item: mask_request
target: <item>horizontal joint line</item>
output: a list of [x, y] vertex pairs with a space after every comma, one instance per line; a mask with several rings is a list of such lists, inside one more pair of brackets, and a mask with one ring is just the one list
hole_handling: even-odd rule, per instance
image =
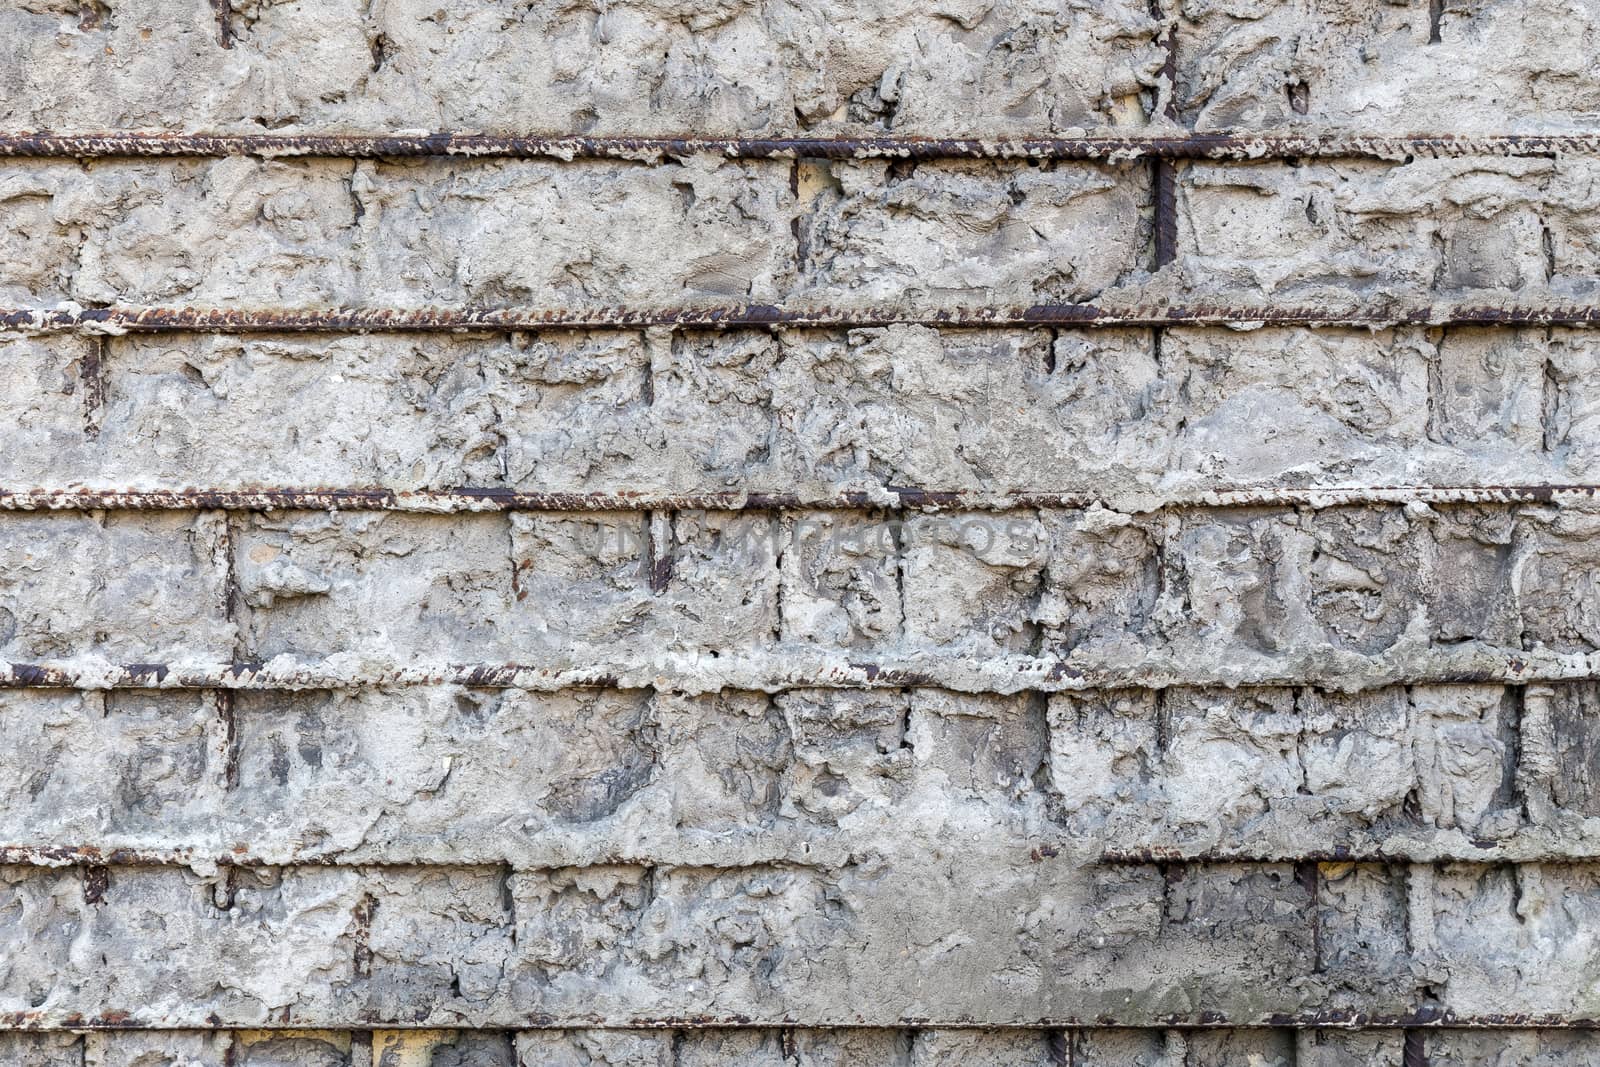
[[737, 511], [792, 510], [848, 510], [1001, 511], [1017, 509], [1106, 507], [1136, 514], [1166, 510], [1276, 506], [1321, 508], [1355, 504], [1582, 504], [1600, 499], [1600, 484], [1485, 485], [1403, 485], [1237, 488], [1168, 495], [1143, 494], [1123, 503], [1108, 495], [1077, 492], [948, 490], [889, 486], [815, 494], [759, 491], [671, 492], [554, 492], [483, 488], [408, 490], [377, 488], [258, 487], [231, 489], [124, 489], [118, 488], [0, 489], [0, 511], [169, 510], [273, 511], [278, 510], [385, 511], [432, 514], [529, 511], [580, 512], [672, 510]]
[[[1002, 1017], [978, 1022], [968, 1015], [947, 1020], [918, 1016], [887, 1022], [863, 1022], [858, 1018], [798, 1023], [787, 1015], [758, 1020], [746, 1015], [674, 1017], [606, 1017], [530, 1015], [525, 1021], [508, 1021], [465, 1028], [481, 1033], [553, 1030], [786, 1030], [790, 1029], [911, 1030], [1114, 1030], [1321, 1029], [1330, 1028], [1376, 1030], [1416, 1029], [1463, 1030], [1591, 1030], [1600, 1028], [1600, 1018], [1551, 1014], [1457, 1014], [1447, 1009], [1423, 1009], [1407, 1014], [1368, 1013], [1350, 1008], [1325, 1011], [1236, 1017], [1214, 1010], [1184, 1014], [1047, 1018], [1021, 1020]], [[100, 1018], [52, 1014], [36, 1010], [0, 1016], [0, 1032], [141, 1032], [304, 1031], [308, 1029], [358, 1032], [463, 1029], [438, 1022], [364, 1018], [356, 1022], [267, 1023], [255, 1018], [233, 1022], [177, 1023], [161, 1020], [146, 1022], [125, 1011]]]
[[1346, 655], [1331, 661], [1318, 650], [1249, 667], [1237, 663], [1224, 666], [1153, 650], [1134, 664], [1078, 662], [1054, 656], [972, 656], [956, 651], [856, 656], [787, 644], [713, 656], [691, 650], [652, 658], [584, 664], [546, 664], [514, 662], [369, 664], [355, 670], [339, 661], [281, 658], [268, 661], [110, 664], [102, 660], [0, 663], [0, 689], [34, 688], [87, 690], [128, 689], [333, 690], [400, 687], [459, 686], [552, 692], [574, 688], [669, 689], [697, 692], [740, 690], [773, 692], [814, 688], [866, 689], [915, 687], [995, 694], [1134, 688], [1322, 686], [1350, 691], [1423, 684], [1533, 684], [1600, 679], [1600, 655], [1543, 651], [1523, 653], [1484, 645], [1377, 656]]
[[755, 137], [527, 136], [436, 132], [419, 134], [211, 134], [148, 132], [73, 132], [25, 131], [0, 134], [0, 156], [27, 158], [295, 156], [347, 158], [474, 157], [573, 159], [618, 159], [652, 162], [668, 157], [708, 154], [727, 158], [978, 159], [1127, 160], [1154, 158], [1252, 161], [1309, 157], [1402, 159], [1408, 157], [1508, 156], [1600, 153], [1600, 132], [1372, 135], [1355, 133], [1196, 133], [978, 138], [879, 136], [827, 137]]
[[1364, 327], [1508, 325], [1600, 325], [1600, 303], [1522, 304], [1421, 303], [1331, 306], [1262, 305], [1206, 302], [1190, 304], [1132, 305], [1061, 304], [911, 310], [887, 306], [849, 308], [752, 304], [658, 308], [601, 307], [591, 309], [438, 307], [402, 308], [239, 309], [215, 307], [0, 308], [0, 331], [25, 332], [82, 331], [101, 333], [207, 332], [211, 333], [314, 332], [514, 331], [548, 329], [641, 329], [660, 326], [698, 331], [734, 328], [867, 328], [903, 325], [948, 328], [1259, 326]]

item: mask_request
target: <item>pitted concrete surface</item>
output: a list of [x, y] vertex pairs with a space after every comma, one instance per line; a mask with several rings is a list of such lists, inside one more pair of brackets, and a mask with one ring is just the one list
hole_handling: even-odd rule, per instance
[[[1597, 154], [1581, 139], [1535, 149], [1494, 135], [1600, 133], [1599, 5], [1395, 0], [1182, 3], [400, 0], [10, 0], [1, 12], [0, 176], [0, 920], [0, 1067], [824, 1067], [1568, 1067], [1600, 1059], [1600, 493], [1600, 343], [1579, 325], [1600, 292]], [[326, 140], [297, 155], [251, 150], [251, 136], [422, 135], [880, 139], [868, 153], [843, 146], [360, 156]], [[43, 156], [17, 149], [24, 133], [242, 135], [223, 154]], [[972, 149], [899, 138], [1168, 138], [1181, 158]], [[473, 328], [350, 329], [386, 312], [478, 315]], [[1230, 158], [1201, 158], [1206, 134], [1231, 136]], [[1426, 152], [1419, 137], [1480, 137]], [[1386, 136], [1382, 152], [1326, 148]]]

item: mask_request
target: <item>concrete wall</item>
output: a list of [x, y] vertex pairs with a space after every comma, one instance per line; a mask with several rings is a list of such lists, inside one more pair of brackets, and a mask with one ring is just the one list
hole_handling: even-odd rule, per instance
[[1600, 316], [1600, 2], [941, 0], [934, 1], [0, 0], [0, 969], [0, 1067], [577, 1067], [1050, 1065], [1054, 1067], [1565, 1067], [1599, 1060], [1600, 802], [1600, 339], [1583, 324]]

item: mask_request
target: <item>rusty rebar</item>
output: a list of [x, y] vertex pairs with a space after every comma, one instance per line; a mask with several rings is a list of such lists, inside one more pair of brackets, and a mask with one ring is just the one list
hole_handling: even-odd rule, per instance
[[1600, 666], [1584, 653], [1527, 652], [1483, 646], [1464, 649], [1453, 645], [1401, 661], [1382, 656], [1352, 657], [1314, 669], [1316, 651], [1270, 663], [1225, 667], [1153, 651], [1137, 663], [1098, 663], [1054, 655], [979, 657], [930, 652], [904, 656], [824, 652], [812, 646], [784, 643], [706, 659], [686, 653], [591, 662], [364, 662], [357, 668], [338, 656], [327, 659], [277, 658], [263, 662], [108, 663], [97, 659], [36, 663], [0, 662], [0, 689], [37, 688], [88, 690], [129, 689], [336, 690], [364, 688], [458, 686], [551, 692], [574, 688], [786, 691], [796, 689], [925, 687], [977, 693], [1062, 692], [1134, 687], [1157, 690], [1179, 687], [1232, 686], [1277, 687], [1319, 685], [1343, 691], [1368, 691], [1398, 684], [1515, 685], [1600, 681]]
[[479, 331], [494, 332], [547, 329], [639, 329], [651, 327], [708, 330], [735, 328], [862, 328], [908, 325], [947, 328], [1110, 327], [1133, 328], [1232, 325], [1363, 327], [1502, 325], [1585, 326], [1600, 323], [1600, 303], [1355, 303], [1323, 306], [1204, 302], [1196, 303], [1108, 305], [1082, 304], [914, 309], [891, 306], [785, 306], [761, 304], [651, 308], [603, 307], [592, 308], [480, 307], [249, 309], [208, 307], [0, 308], [0, 330], [20, 332], [82, 331], [119, 333], [196, 332], [210, 333]]
[[1243, 487], [1161, 494], [1139, 493], [1119, 501], [1117, 493], [1020, 490], [950, 490], [897, 486], [812, 492], [755, 491], [665, 492], [627, 491], [557, 492], [490, 487], [434, 489], [255, 487], [215, 489], [36, 488], [0, 490], [0, 511], [179, 510], [267, 511], [289, 510], [384, 511], [432, 514], [529, 511], [533, 512], [842, 510], [993, 511], [1110, 506], [1133, 515], [1174, 509], [1279, 507], [1320, 509], [1339, 506], [1425, 503], [1432, 505], [1477, 504], [1585, 505], [1600, 500], [1600, 484], [1529, 484], [1521, 485], [1360, 485], [1292, 487]]
[[707, 154], [739, 159], [797, 158], [934, 160], [948, 158], [1088, 160], [1180, 159], [1253, 160], [1292, 158], [1365, 158], [1400, 160], [1415, 157], [1590, 155], [1600, 153], [1600, 132], [1550, 132], [1465, 135], [1409, 134], [1402, 135], [1266, 133], [1111, 134], [1068, 137], [967, 138], [872, 136], [837, 137], [541, 136], [448, 133], [396, 134], [85, 132], [22, 131], [0, 134], [0, 156], [51, 158], [130, 157], [314, 156], [354, 158], [457, 156], [569, 159], [580, 158], [646, 159]]

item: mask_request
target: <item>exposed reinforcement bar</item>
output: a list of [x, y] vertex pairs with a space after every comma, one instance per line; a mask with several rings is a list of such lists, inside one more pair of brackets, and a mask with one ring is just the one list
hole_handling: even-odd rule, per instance
[[[1164, 1014], [1157, 1017], [1101, 1015], [1089, 1019], [1070, 1016], [976, 1022], [966, 1016], [947, 1020], [920, 1015], [864, 1024], [858, 1016], [807, 1024], [810, 1028], [984, 1030], [1000, 1028], [1037, 1030], [1294, 1028], [1299, 1029], [1524, 1029], [1600, 1030], [1600, 1019], [1583, 1015], [1488, 1013], [1459, 1014], [1448, 1009], [1424, 1005], [1410, 1012], [1392, 1014], [1345, 1009], [1235, 1017], [1216, 1010]], [[144, 1021], [134, 1011], [115, 1009], [94, 1016], [37, 1009], [0, 1015], [0, 1029], [34, 1031], [139, 1031], [160, 1032], [206, 1030], [296, 1031], [340, 1029], [320, 1020], [285, 1023], [252, 1018], [233, 1023], [214, 1016], [203, 1026], [182, 1022]], [[690, 1016], [555, 1016], [531, 1011], [520, 1023], [466, 1026], [476, 1032], [560, 1029], [654, 1030], [751, 1029], [793, 1030], [794, 1018], [780, 1014], [765, 1018], [739, 1014], [701, 1014]], [[361, 1017], [362, 1031], [441, 1030], [441, 1022], [372, 1014]], [[1407, 1059], [1404, 1067], [1426, 1067], [1425, 1061]]]
[[[789, 847], [769, 841], [755, 860], [742, 853], [734, 860], [714, 848], [693, 844], [685, 851], [606, 847], [577, 856], [563, 843], [542, 847], [525, 839], [465, 848], [453, 840], [435, 847], [386, 845], [381, 856], [365, 845], [350, 849], [269, 843], [264, 851], [237, 840], [222, 846], [189, 844], [169, 846], [73, 843], [0, 843], [0, 866], [47, 867], [180, 866], [202, 871], [231, 868], [336, 867], [373, 868], [509, 868], [513, 870], [545, 870], [555, 867], [614, 864], [671, 866], [757, 864], [768, 866], [843, 866], [856, 857], [848, 841], [830, 849], [812, 838], [796, 838]], [[1532, 829], [1480, 847], [1421, 839], [1424, 828], [1417, 826], [1418, 838], [1395, 846], [1364, 848], [1335, 847], [1298, 853], [1227, 850], [1185, 854], [1168, 849], [1108, 850], [1090, 859], [1099, 866], [1114, 867], [1332, 864], [1474, 864], [1593, 863], [1600, 858], [1600, 839], [1588, 834], [1576, 843]], [[1076, 864], [1085, 857], [1071, 852], [1071, 842], [1040, 842], [1018, 846], [1036, 864], [1068, 856], [1063, 863]]]
[[892, 137], [729, 137], [533, 136], [437, 133], [403, 134], [207, 134], [155, 132], [16, 132], [0, 134], [0, 156], [41, 158], [287, 156], [370, 158], [457, 156], [570, 159], [597, 158], [645, 160], [702, 154], [744, 159], [780, 158], [887, 159], [1050, 159], [1059, 160], [1359, 158], [1581, 155], [1600, 154], [1600, 131], [1562, 133], [1455, 135], [1274, 134], [1188, 133], [1111, 134], [1070, 137], [977, 138]]
[[810, 645], [788, 644], [716, 655], [689, 650], [639, 658], [612, 657], [597, 663], [375, 663], [370, 656], [342, 653], [323, 659], [274, 658], [266, 661], [115, 664], [90, 658], [41, 663], [0, 663], [0, 688], [117, 689], [333, 690], [448, 685], [550, 692], [573, 688], [661, 689], [693, 693], [733, 690], [774, 692], [814, 688], [936, 688], [958, 692], [998, 694], [1106, 689], [1238, 686], [1317, 687], [1346, 693], [1407, 684], [1526, 684], [1600, 680], [1600, 653], [1519, 652], [1480, 644], [1425, 648], [1399, 646], [1374, 656], [1321, 648], [1250, 660], [1214, 661], [1200, 653], [1170, 654], [1157, 647], [1126, 662], [1071, 660], [1053, 656], [984, 656], [936, 651], [869, 655], [821, 651]]
[[1119, 305], [1069, 304], [1003, 308], [974, 307], [922, 310], [880, 306], [855, 308], [736, 305], [714, 307], [554, 309], [530, 308], [413, 308], [235, 309], [210, 307], [0, 308], [0, 330], [28, 332], [79, 330], [98, 333], [212, 332], [219, 333], [285, 332], [498, 331], [550, 329], [639, 329], [658, 326], [688, 329], [761, 328], [854, 328], [911, 325], [951, 328], [1251, 326], [1343, 326], [1373, 328], [1401, 326], [1535, 325], [1585, 326], [1600, 323], [1600, 302], [1587, 303], [1411, 304], [1368, 303], [1337, 306], [1221, 304]]
[[434, 514], [528, 511], [578, 512], [692, 510], [719, 511], [799, 510], [892, 510], [993, 512], [1017, 509], [1107, 507], [1134, 514], [1181, 508], [1305, 507], [1316, 509], [1350, 505], [1407, 504], [1529, 504], [1584, 505], [1600, 500], [1600, 485], [1566, 484], [1422, 486], [1418, 485], [1242, 488], [1185, 493], [1118, 495], [1024, 490], [1008, 492], [930, 489], [892, 486], [818, 493], [741, 491], [695, 493], [609, 492], [546, 492], [491, 488], [427, 490], [293, 488], [187, 489], [140, 489], [100, 488], [0, 490], [0, 511], [77, 510], [217, 510], [242, 511], [311, 510], [386, 511]]

